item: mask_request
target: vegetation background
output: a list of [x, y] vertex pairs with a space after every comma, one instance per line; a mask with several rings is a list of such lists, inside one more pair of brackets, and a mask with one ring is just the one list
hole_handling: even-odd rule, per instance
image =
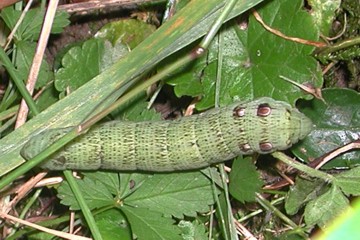
[[[98, 239], [233, 239], [241, 238], [258, 239], [300, 239], [312, 237], [316, 234], [336, 232], [331, 226], [337, 216], [347, 210], [354, 198], [360, 194], [359, 181], [359, 124], [360, 120], [359, 81], [359, 2], [349, 0], [239, 0], [226, 17], [226, 21], [213, 39], [205, 54], [183, 66], [173, 65], [180, 59], [193, 59], [193, 51], [218, 18], [224, 6], [233, 1], [181, 1], [135, 1], [122, 5], [121, 1], [104, 1], [100, 10], [91, 8], [93, 1], [68, 3], [64, 1], [58, 7], [51, 26], [47, 28], [45, 13], [57, 9], [50, 6], [56, 1], [35, 1], [28, 10], [23, 2], [1, 7], [1, 88], [0, 117], [1, 121], [0, 158], [2, 201], [2, 239], [53, 239], [54, 235], [76, 239], [82, 236]], [[68, 171], [44, 173], [30, 161], [25, 163], [19, 153], [24, 143], [33, 135], [50, 128], [75, 126], [91, 115], [97, 116], [101, 110], [109, 108], [118, 97], [121, 104], [101, 121], [116, 119], [140, 121], [179, 117], [187, 110], [195, 113], [240, 100], [251, 100], [262, 96], [267, 96], [290, 103], [313, 120], [315, 128], [308, 137], [285, 153], [276, 153], [271, 156], [240, 157], [223, 165], [215, 166], [197, 171], [160, 174], [111, 172], [99, 171], [78, 173], [79, 178], [74, 179]], [[39, 34], [46, 34], [44, 29], [52, 30], [44, 57], [39, 50], [44, 41]], [[35, 100], [31, 99], [24, 86], [27, 80], [35, 84]], [[17, 224], [19, 218], [48, 228], [42, 230]], [[162, 81], [148, 89], [145, 84], [158, 76]], [[19, 106], [22, 99], [26, 100], [30, 109], [29, 115]], [[53, 184], [34, 188], [38, 182], [44, 183], [51, 180]], [[148, 111], [149, 100], [154, 107]], [[292, 161], [293, 157], [305, 164]], [[78, 234], [65, 235], [64, 231]]]

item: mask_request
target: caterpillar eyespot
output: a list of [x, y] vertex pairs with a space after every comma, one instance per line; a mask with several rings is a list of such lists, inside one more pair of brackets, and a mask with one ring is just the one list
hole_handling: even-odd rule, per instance
[[271, 110], [272, 110], [270, 106], [267, 104], [260, 104], [257, 111], [257, 116], [265, 117], [271, 114]]
[[[138, 170], [160, 172], [197, 169], [228, 160], [242, 154], [251, 154], [255, 152], [265, 154], [278, 150], [284, 150], [305, 137], [312, 129], [312, 122], [295, 108], [284, 102], [274, 100], [270, 98], [261, 98], [254, 101], [235, 103], [229, 106], [210, 110], [204, 113], [170, 121], [157, 121], [133, 122], [115, 121], [95, 126], [85, 134], [79, 137], [51, 156], [49, 160], [41, 166], [50, 170], [63, 170], [67, 169], [86, 170], [105, 169], [123, 171], [121, 170], [133, 171]], [[53, 129], [47, 130], [31, 138], [25, 145], [21, 151], [21, 155], [28, 160], [35, 156], [45, 148], [69, 131], [71, 128]]]

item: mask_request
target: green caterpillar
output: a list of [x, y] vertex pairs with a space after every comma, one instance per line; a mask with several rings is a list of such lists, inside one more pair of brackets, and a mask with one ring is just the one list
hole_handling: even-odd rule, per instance
[[[197, 169], [228, 160], [242, 154], [251, 154], [255, 152], [265, 154], [278, 150], [284, 150], [305, 137], [312, 129], [312, 122], [295, 108], [284, 102], [276, 101], [270, 98], [261, 98], [254, 101], [235, 103], [226, 107], [212, 109], [204, 113], [170, 121], [159, 121], [131, 122], [115, 121], [95, 126], [87, 133], [79, 137], [53, 155], [42, 167], [51, 170], [62, 170], [66, 169], [87, 170], [105, 169], [114, 170], [140, 170], [158, 172]], [[47, 130], [33, 137], [26, 143], [21, 152], [22, 156], [26, 159], [30, 159], [61, 136], [68, 132], [71, 128]]]

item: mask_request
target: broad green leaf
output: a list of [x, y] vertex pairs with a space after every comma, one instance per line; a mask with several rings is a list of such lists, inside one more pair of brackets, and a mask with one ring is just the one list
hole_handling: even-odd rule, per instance
[[246, 202], [253, 202], [255, 199], [255, 193], [260, 191], [263, 184], [261, 180], [260, 181], [260, 176], [256, 169], [251, 157], [247, 157], [243, 158], [236, 158], [232, 166], [232, 169], [230, 173], [229, 182], [230, 180], [229, 188], [230, 194], [239, 201], [243, 203]]
[[[64, 91], [68, 91], [72, 92], [93, 78], [127, 54], [130, 49], [134, 47], [146, 38], [150, 34], [154, 31], [154, 27], [148, 24], [135, 20], [122, 20], [106, 25], [96, 34], [96, 38], [85, 41], [82, 45], [76, 45], [67, 51], [62, 58], [61, 63], [62, 67], [56, 72], [55, 79], [55, 86], [58, 91], [63, 93], [60, 95], [65, 95]], [[119, 28], [119, 26], [126, 25], [126, 28]], [[117, 37], [111, 35], [115, 33]]]
[[310, 201], [315, 199], [329, 189], [329, 186], [320, 179], [305, 179], [300, 177], [296, 177], [295, 185], [291, 187], [287, 194], [287, 197], [285, 203], [285, 209], [288, 214], [293, 215], [297, 213], [299, 209]]
[[111, 209], [106, 211], [105, 211], [98, 214], [94, 216], [97, 225], [104, 240], [111, 240], [115, 239], [128, 240], [132, 240], [131, 233], [131, 229], [127, 220], [121, 211], [117, 209]]
[[[215, 89], [219, 87], [221, 104], [225, 104], [239, 99], [244, 100], [252, 99], [263, 96], [268, 96], [294, 104], [297, 99], [306, 95], [302, 90], [279, 77], [281, 75], [292, 79], [300, 84], [311, 83], [316, 86], [321, 86], [322, 82], [321, 72], [316, 61], [311, 55], [314, 48], [309, 46], [293, 42], [274, 35], [266, 30], [251, 16], [247, 25], [240, 25], [235, 21], [223, 27], [221, 36], [214, 39], [207, 55], [196, 63], [187, 67], [185, 73], [176, 74], [169, 82], [175, 86], [175, 93], [180, 96], [185, 95], [193, 96], [198, 95], [202, 97], [201, 101], [197, 104], [197, 109], [204, 109], [214, 106]], [[270, 1], [258, 10], [265, 23], [289, 36], [316, 41], [319, 37], [319, 33], [310, 14], [302, 8], [303, 0], [287, 0], [285, 1]], [[214, 77], [218, 71], [218, 60], [220, 53], [223, 58], [221, 69], [221, 85], [216, 87]], [[184, 79], [190, 79], [191, 85], [186, 85]], [[222, 37], [222, 42], [218, 39]]]
[[209, 205], [213, 205], [214, 201], [212, 190], [212, 182], [200, 172], [189, 172], [185, 173], [157, 174], [143, 182], [142, 186], [136, 191], [124, 200], [125, 204], [132, 206], [136, 206], [144, 208], [148, 208], [155, 211], [161, 212], [167, 215], [172, 215], [178, 218], [183, 218], [183, 215], [190, 216], [196, 216], [196, 212], [204, 212], [209, 211]]
[[[121, 201], [139, 188], [140, 188], [143, 182], [152, 177], [153, 176], [149, 174], [129, 173], [131, 174], [121, 173], [123, 174], [108, 172], [99, 171], [95, 172], [84, 173], [84, 178], [79, 180], [78, 179], [78, 184], [83, 193], [88, 204], [91, 209], [100, 208], [104, 206], [114, 206], [122, 203], [117, 202]], [[58, 197], [62, 200], [62, 204], [70, 206], [71, 209], [80, 209], [67, 182], [61, 184], [58, 190]]]
[[360, 180], [360, 167], [357, 167], [339, 174], [335, 175], [336, 178], [335, 183], [346, 195], [350, 195], [359, 196], [360, 194], [360, 188], [359, 184]]
[[[180, 73], [176, 74], [175, 77], [171, 78], [167, 83], [175, 86], [174, 91], [177, 96], [201, 96], [202, 98], [200, 102], [195, 106], [199, 111], [214, 106], [215, 94], [215, 88], [218, 87], [220, 90], [220, 94], [221, 105], [225, 105], [234, 101], [234, 95], [232, 95], [231, 88], [237, 84], [241, 75], [241, 71], [243, 71], [242, 64], [247, 61], [247, 56], [244, 52], [243, 46], [240, 41], [234, 29], [235, 23], [225, 25], [221, 31], [221, 33], [224, 39], [224, 45], [220, 45], [218, 38], [215, 38], [209, 48], [208, 54], [182, 69]], [[216, 87], [214, 76], [216, 76], [218, 65], [218, 54], [223, 54], [224, 61], [221, 67], [221, 72], [222, 84]], [[220, 47], [223, 52], [218, 52]], [[182, 51], [180, 54], [184, 54]]]
[[[78, 180], [79, 186], [91, 210], [92, 209], [121, 204], [146, 208], [168, 215], [172, 215], [179, 218], [183, 218], [183, 215], [192, 216], [196, 216], [196, 212], [205, 212], [209, 210], [209, 205], [214, 204], [211, 182], [209, 179], [199, 172], [192, 172], [180, 174], [176, 173], [170, 174], [158, 174], [154, 175], [144, 174], [124, 174], [101, 172], [93, 173], [85, 173], [84, 179]], [[64, 205], [68, 205], [72, 210], [80, 209], [66, 181], [58, 189], [58, 195]]]
[[94, 181], [98, 181], [105, 185], [108, 190], [118, 199], [122, 199], [129, 195], [134, 191], [140, 187], [141, 187], [142, 183], [153, 176], [151, 174], [129, 173], [118, 173], [98, 171], [96, 172], [84, 173], [85, 178], [89, 178]]
[[346, 198], [338, 187], [332, 186], [328, 191], [319, 197], [309, 202], [305, 208], [305, 212], [304, 212], [306, 224], [310, 226], [317, 225], [322, 228], [327, 228], [332, 220], [341, 213], [346, 210], [349, 203], [348, 199]]
[[80, 46], [76, 46], [70, 49], [64, 56], [62, 60], [62, 66], [56, 73], [55, 78], [55, 85], [56, 89], [60, 92], [64, 92], [68, 89], [72, 92], [85, 83], [96, 76], [100, 73], [101, 63], [101, 59], [104, 53], [104, 42], [101, 40], [92, 39], [83, 43], [81, 47]]
[[[86, 202], [90, 209], [94, 209], [103, 207], [108, 206], [115, 206], [116, 201], [115, 201], [114, 197], [110, 191], [104, 183], [90, 178], [85, 178], [81, 180], [77, 179], [79, 187]], [[58, 189], [58, 196], [61, 200], [61, 203], [70, 207], [71, 210], [79, 210], [80, 208], [78, 203], [72, 192], [68, 183], [64, 181]]]
[[[285, 40], [268, 32], [252, 17], [249, 18], [248, 29], [243, 32], [236, 30], [240, 40], [247, 46], [245, 51], [248, 55], [248, 61], [243, 63], [246, 69], [243, 75], [238, 76], [241, 80], [238, 86], [243, 86], [243, 91], [236, 90], [235, 85], [231, 90], [237, 93], [237, 97], [243, 99], [255, 98], [261, 96], [268, 96], [294, 104], [297, 98], [304, 97], [304, 93], [297, 87], [279, 78], [280, 75], [288, 77], [299, 83], [311, 82], [316, 86], [320, 86], [322, 82], [321, 72], [315, 59], [310, 56], [314, 48]], [[313, 25], [313, 20], [306, 10], [303, 9], [303, 1], [299, 0], [286, 0], [284, 1], [272, 1], [262, 7], [258, 12], [265, 23], [289, 36], [297, 37], [309, 40], [319, 40], [319, 34], [317, 30]], [[249, 66], [248, 70], [245, 66]]]
[[121, 20], [107, 24], [97, 33], [95, 38], [85, 41], [81, 46], [77, 45], [69, 49], [64, 55], [61, 61], [62, 67], [56, 72], [55, 87], [60, 92], [68, 91], [72, 92], [93, 78], [127, 54], [130, 50], [136, 46], [155, 30], [153, 26], [137, 20], [132, 19], [128, 20]]
[[[16, 43], [17, 49], [16, 61], [16, 65], [20, 78], [24, 80], [25, 81], [27, 80], [31, 65], [35, 54], [36, 44], [36, 43], [24, 41], [20, 41]], [[42, 60], [40, 69], [35, 88], [39, 89], [40, 88], [46, 85], [49, 81], [53, 80], [54, 75], [53, 74], [48, 64], [45, 60]]]
[[146, 208], [138, 207], [124, 206], [121, 210], [123, 211], [131, 225], [134, 237], [136, 236], [138, 240], [164, 240], [173, 239], [171, 240], [181, 239], [180, 234], [180, 230], [174, 223], [175, 221], [170, 218], [164, 217], [162, 213], [150, 210]]
[[[304, 102], [302, 101], [299, 107], [313, 122], [315, 126], [314, 130], [302, 141], [293, 148], [296, 155], [301, 159], [306, 161], [320, 157], [329, 152], [350, 142], [358, 139], [358, 134], [360, 131], [360, 94], [350, 89], [326, 89], [321, 92], [325, 101], [325, 102], [315, 99], [310, 102]], [[360, 151], [353, 150], [340, 155], [323, 166], [323, 168], [328, 169], [335, 167], [349, 167], [354, 166], [360, 163]]]
[[338, 9], [339, 9], [341, 2], [341, 0], [309, 0], [308, 3], [311, 7], [311, 12], [310, 12], [314, 19], [314, 21], [321, 33], [325, 36], [329, 36], [329, 32], [330, 30], [336, 15], [335, 14]]
[[[31, 40], [33, 41], [38, 39], [41, 29], [43, 23], [44, 15], [44, 9], [38, 8], [33, 8], [26, 13], [25, 17], [19, 26], [15, 34], [15, 38], [18, 40]], [[14, 9], [12, 5], [2, 10], [0, 15], [6, 24], [10, 29], [13, 29], [18, 21], [22, 12]], [[68, 20], [69, 16], [66, 12], [57, 12], [55, 16], [51, 31], [54, 34], [63, 32], [63, 28], [69, 25], [70, 21]]]

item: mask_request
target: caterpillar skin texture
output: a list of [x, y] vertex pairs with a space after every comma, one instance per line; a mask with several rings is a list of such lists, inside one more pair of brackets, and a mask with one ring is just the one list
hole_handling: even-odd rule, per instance
[[[312, 129], [312, 122], [295, 108], [284, 102], [276, 101], [270, 98], [261, 98], [254, 101], [235, 103], [226, 107], [216, 108], [201, 114], [181, 118], [177, 120], [167, 121], [128, 122], [122, 121], [115, 121], [97, 125], [51, 156], [49, 160], [42, 167], [51, 170], [63, 170], [67, 169], [82, 170], [108, 169], [113, 170], [139, 170], [157, 172], [197, 169], [228, 160], [242, 154], [251, 154], [255, 152], [265, 154], [278, 150], [284, 150], [305, 137]], [[68, 128], [47, 130], [31, 138], [25, 145], [21, 152], [22, 156], [26, 159], [30, 159], [36, 155], [42, 150], [69, 131], [72, 127]]]

